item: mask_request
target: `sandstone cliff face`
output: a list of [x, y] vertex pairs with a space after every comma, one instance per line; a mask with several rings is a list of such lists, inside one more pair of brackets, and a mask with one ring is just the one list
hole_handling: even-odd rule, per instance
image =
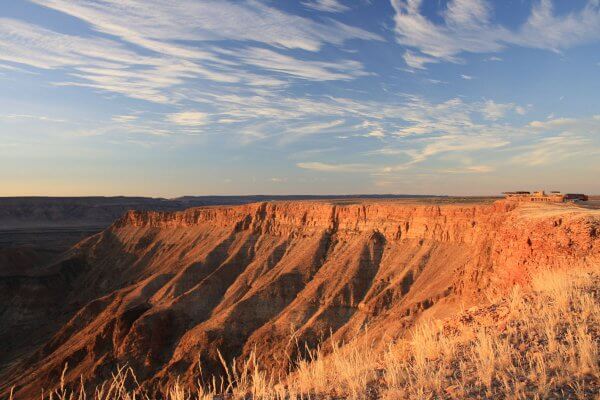
[[419, 317], [450, 314], [460, 305], [481, 302], [488, 290], [505, 290], [515, 283], [526, 284], [530, 272], [539, 268], [568, 268], [580, 265], [600, 265], [600, 212], [560, 205], [532, 206], [498, 202], [492, 205], [414, 205], [389, 202], [338, 205], [322, 202], [285, 202], [196, 209], [179, 212], [128, 212], [107, 230], [80, 243], [51, 271], [61, 284], [60, 329], [43, 346], [21, 363], [4, 368], [3, 390], [15, 384], [23, 396], [36, 396], [42, 386], [50, 387], [67, 361], [69, 365], [68, 380], [78, 380], [80, 375], [92, 380], [106, 378], [115, 365], [129, 363], [146, 384], [163, 384], [177, 375], [192, 379], [199, 359], [208, 372], [219, 373], [218, 350], [228, 359], [247, 355], [255, 349], [261, 362], [270, 367], [283, 367], [296, 350], [293, 339], [313, 345], [329, 338], [349, 340], [368, 325], [372, 336], [384, 341], [404, 333]]

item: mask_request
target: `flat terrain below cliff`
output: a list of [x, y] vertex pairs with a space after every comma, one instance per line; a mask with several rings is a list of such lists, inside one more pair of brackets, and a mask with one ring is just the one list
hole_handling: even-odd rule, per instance
[[532, 275], [541, 271], [600, 266], [600, 211], [567, 204], [537, 205], [511, 203], [492, 199], [436, 199], [329, 199], [316, 201], [264, 202], [242, 205], [193, 208], [183, 211], [129, 211], [103, 231], [85, 239], [47, 264], [28, 270], [5, 269], [0, 276], [0, 390], [6, 394], [12, 386], [21, 399], [39, 396], [41, 388], [55, 388], [66, 365], [65, 382], [79, 382], [82, 376], [89, 386], [109, 378], [118, 364], [131, 366], [143, 387], [165, 387], [178, 378], [183, 385], [196, 382], [199, 362], [207, 375], [223, 376], [223, 362], [252, 357], [270, 371], [288, 371], [290, 362], [319, 345], [354, 340], [367, 330], [377, 347], [404, 336], [422, 320], [453, 317], [463, 309], [487, 303], [492, 295], [504, 293], [515, 285], [528, 285]]

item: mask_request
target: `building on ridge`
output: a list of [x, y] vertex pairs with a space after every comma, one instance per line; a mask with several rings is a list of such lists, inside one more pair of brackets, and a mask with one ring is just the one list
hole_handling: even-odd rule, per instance
[[525, 202], [561, 203], [570, 202], [588, 201], [588, 196], [584, 194], [580, 194], [568, 193], [564, 194], [559, 191], [551, 191], [549, 194], [544, 191], [535, 191], [532, 193], [528, 191], [516, 191], [512, 192], [503, 192], [507, 200]]

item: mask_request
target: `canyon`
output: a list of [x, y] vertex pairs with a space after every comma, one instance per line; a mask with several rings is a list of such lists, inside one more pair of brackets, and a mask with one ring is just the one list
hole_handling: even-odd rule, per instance
[[[78, 383], [82, 377], [89, 386], [109, 378], [117, 365], [129, 365], [143, 387], [165, 387], [177, 377], [187, 384], [195, 383], [199, 363], [205, 372], [217, 376], [223, 373], [221, 358], [228, 362], [255, 354], [260, 364], [272, 371], [288, 371], [290, 360], [301, 357], [304, 350], [332, 341], [350, 342], [366, 332], [382, 346], [405, 334], [421, 320], [451, 317], [466, 308], [484, 304], [492, 293], [503, 293], [515, 285], [527, 285], [532, 274], [541, 270], [584, 268], [600, 266], [600, 211], [569, 204], [520, 204], [503, 201], [454, 202], [407, 200], [356, 199], [326, 201], [276, 201], [227, 206], [196, 207], [180, 211], [127, 211], [108, 227], [46, 261], [39, 255], [21, 254], [3, 262], [0, 274], [0, 395], [13, 391], [20, 398], [33, 398], [57, 385], [63, 372], [66, 383]], [[29, 268], [10, 267], [19, 256]]]

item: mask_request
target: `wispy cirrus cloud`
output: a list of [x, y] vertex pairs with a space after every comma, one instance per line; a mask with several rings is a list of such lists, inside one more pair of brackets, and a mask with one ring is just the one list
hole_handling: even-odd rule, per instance
[[294, 124], [291, 126], [284, 128], [279, 141], [280, 144], [288, 144], [311, 135], [335, 132], [346, 123], [343, 119], [337, 119], [331, 121], [317, 122]]
[[[328, 80], [350, 80], [368, 74], [360, 62], [349, 60], [305, 60], [283, 52], [290, 48], [317, 53], [325, 45], [340, 45], [349, 40], [383, 40], [379, 35], [333, 20], [319, 21], [283, 12], [262, 2], [250, 0], [241, 2], [184, 0], [172, 3], [155, 0], [99, 0], [30, 0], [35, 3], [79, 19], [89, 25], [98, 34], [82, 35], [66, 34], [21, 21], [5, 18], [0, 20], [0, 60], [41, 69], [64, 71], [69, 78], [52, 83], [57, 86], [74, 86], [85, 87], [157, 103], [175, 104], [182, 100], [179, 89], [194, 82], [202, 81], [239, 87], [268, 88], [287, 86], [293, 79], [321, 81]], [[277, 47], [279, 51], [263, 48], [255, 45]], [[214, 43], [224, 42], [228, 44], [227, 49]], [[6, 68], [18, 68], [15, 64]]]
[[510, 111], [514, 111], [516, 114], [523, 115], [526, 113], [526, 109], [522, 106], [520, 106], [514, 103], [498, 103], [492, 100], [487, 100], [483, 105], [482, 109], [482, 113], [485, 119], [495, 121], [502, 118]]
[[405, 165], [410, 165], [422, 162], [436, 155], [444, 153], [455, 152], [465, 153], [487, 149], [493, 149], [508, 146], [510, 141], [493, 135], [479, 134], [470, 136], [448, 135], [437, 136], [432, 141], [420, 150], [408, 150], [407, 153], [412, 159]]
[[467, 166], [459, 168], [455, 168], [439, 170], [435, 172], [446, 174], [474, 174], [472, 173], [479, 174], [492, 172], [496, 169], [488, 165], [473, 165], [471, 166]]
[[[309, 180], [341, 173], [367, 181], [419, 184], [421, 174], [440, 180], [486, 180], [485, 174], [504, 175], [504, 163], [514, 170], [547, 165], [557, 159], [562, 166], [597, 169], [594, 153], [600, 148], [600, 116], [586, 116], [595, 94], [596, 43], [582, 51], [562, 52], [569, 47], [598, 40], [598, 0], [559, 3], [555, 0], [536, 0], [511, 6], [489, 0], [452, 0], [437, 2], [418, 0], [392, 0], [393, 11], [386, 2], [335, 0], [304, 0], [286, 3], [260, 0], [17, 0], [0, 21], [0, 68], [5, 96], [0, 96], [5, 114], [0, 119], [3, 142], [21, 141], [24, 133], [48, 142], [62, 142], [66, 155], [75, 143], [107, 158], [124, 144], [165, 148], [199, 166], [211, 157], [189, 157], [195, 152], [178, 149], [209, 151], [221, 160], [240, 155], [228, 168], [242, 168], [248, 179], [236, 179], [236, 190], [255, 190], [239, 185], [256, 175], [260, 183], [295, 183], [300, 176]], [[537, 52], [521, 51], [499, 54], [504, 49], [520, 46], [565, 53], [558, 57], [538, 57]], [[11, 99], [12, 93], [31, 94], [32, 110], [23, 112], [19, 98]], [[281, 173], [264, 172], [262, 154], [276, 153], [270, 162]], [[162, 161], [155, 151], [139, 152], [140, 159], [147, 157], [148, 165], [159, 165]], [[354, 179], [335, 178], [323, 190], [354, 184]], [[467, 53], [477, 53], [481, 65], [465, 66]], [[549, 79], [543, 90], [528, 90], [537, 79]], [[206, 177], [222, 183], [231, 176]], [[393, 32], [385, 28], [394, 17]]]
[[[423, 147], [419, 148], [411, 147], [420, 144], [415, 142], [411, 146], [399, 149], [385, 148], [372, 152], [373, 155], [379, 154], [394, 158], [400, 154], [409, 160], [399, 163], [386, 162], [347, 164], [342, 163], [338, 164], [317, 161], [298, 163], [299, 168], [316, 170], [326, 172], [359, 172], [377, 175], [388, 175], [409, 170], [433, 157], [448, 153], [465, 154], [504, 147], [509, 145], [510, 141], [482, 134], [476, 137], [472, 136], [468, 137], [448, 135], [431, 138], [430, 142]], [[492, 166], [480, 164], [463, 166], [439, 170], [440, 173], [487, 173], [495, 170]]]
[[362, 64], [358, 62], [349, 60], [339, 60], [335, 62], [314, 61], [302, 60], [267, 49], [259, 48], [250, 48], [236, 52], [239, 59], [246, 64], [262, 68], [263, 69], [293, 76], [297, 78], [315, 81], [344, 80], [350, 80], [361, 76], [370, 75], [364, 69]]
[[[510, 145], [511, 141], [483, 131], [480, 131], [467, 136], [455, 135], [439, 135], [407, 142], [400, 142], [390, 147], [389, 145], [374, 151], [367, 154], [383, 157], [384, 163], [379, 162], [379, 175], [391, 174], [408, 170], [442, 155], [453, 154], [464, 156], [470, 153], [480, 153], [506, 147]], [[464, 172], [477, 172], [482, 173], [491, 171], [492, 167], [486, 168], [476, 168], [472, 166], [462, 167], [461, 165], [460, 170]], [[393, 160], [399, 158], [403, 159], [403, 162], [392, 163], [388, 160]]]
[[521, 114], [525, 111], [523, 107], [514, 103], [501, 103], [491, 100], [471, 102], [466, 102], [457, 97], [438, 103], [431, 103], [420, 97], [411, 97], [408, 102], [398, 108], [398, 115], [401, 115], [405, 123], [398, 126], [395, 135], [403, 137], [441, 133], [459, 135], [466, 135], [483, 129], [485, 125], [475, 122], [474, 117], [481, 116], [490, 121], [497, 121], [503, 118], [510, 112]]
[[541, 131], [554, 131], [567, 132], [586, 133], [584, 132], [600, 133], [600, 114], [586, 118], [552, 117], [544, 121], [533, 120], [529, 123], [529, 127]]
[[500, 62], [504, 60], [500, 57], [496, 56], [491, 56], [486, 58], [482, 61], [489, 62]]
[[338, 0], [308, 0], [301, 3], [307, 8], [318, 11], [336, 13], [348, 11], [350, 8], [342, 3]]
[[320, 162], [302, 162], [296, 164], [299, 168], [317, 171], [332, 172], [373, 172], [377, 170], [376, 166], [365, 164], [356, 164], [352, 163], [348, 164], [339, 164]]
[[422, 54], [418, 54], [412, 51], [408, 50], [403, 53], [403, 58], [405, 62], [409, 67], [419, 69], [426, 69], [426, 64], [431, 63], [437, 62], [437, 59]]
[[461, 62], [461, 53], [493, 53], [498, 52], [511, 45], [555, 51], [600, 39], [600, 4], [595, 0], [589, 0], [580, 11], [564, 15], [556, 15], [551, 0], [542, 0], [535, 2], [526, 21], [516, 29], [510, 29], [493, 21], [493, 3], [486, 0], [451, 0], [441, 12], [442, 22], [437, 23], [426, 17], [421, 10], [422, 0], [390, 0], [395, 12], [394, 16], [396, 39], [400, 44], [416, 49], [419, 53], [405, 52], [405, 59], [408, 65], [414, 68], [424, 68], [424, 64], [444, 61], [449, 62]]
[[[554, 161], [559, 162], [575, 156], [589, 157], [600, 152], [597, 133], [600, 133], [600, 115], [583, 118], [556, 118], [545, 121], [534, 121], [518, 126], [498, 122], [509, 112], [522, 115], [525, 110], [513, 103], [500, 103], [489, 100], [482, 102], [467, 103], [457, 98], [436, 105], [417, 97], [409, 97], [407, 103], [395, 105], [379, 105], [379, 109], [388, 117], [383, 119], [389, 127], [389, 117], [401, 115], [397, 122], [397, 135], [384, 135], [386, 140], [383, 147], [363, 153], [357, 160], [369, 160], [362, 163], [334, 163], [330, 161], [314, 160], [304, 162], [297, 167], [328, 172], [354, 172], [380, 176], [404, 174], [408, 171], [428, 169], [441, 174], [483, 174], [495, 171], [498, 167], [489, 163], [492, 158], [504, 159], [508, 154], [511, 163], [529, 166], [543, 165]], [[460, 161], [457, 166], [431, 169], [434, 164]], [[367, 122], [363, 127], [368, 128], [381, 124]], [[478, 117], [484, 118], [477, 123]]]
[[544, 137], [531, 143], [520, 146], [517, 150], [518, 154], [510, 158], [510, 162], [514, 164], [529, 166], [538, 166], [559, 163], [569, 159], [575, 159], [578, 157], [600, 154], [600, 148], [594, 144], [590, 137], [565, 132], [555, 136]]
[[196, 127], [208, 124], [208, 115], [205, 113], [197, 111], [183, 111], [185, 112], [174, 113], [167, 116], [167, 120], [177, 125], [183, 126]]
[[[257, 140], [276, 139], [278, 144], [288, 144], [318, 133], [325, 133], [348, 137], [362, 137], [371, 139], [402, 140], [449, 135], [469, 137], [483, 131], [487, 131], [495, 135], [507, 130], [502, 120], [508, 116], [523, 114], [524, 108], [514, 103], [502, 103], [491, 100], [472, 102], [466, 102], [459, 98], [453, 98], [440, 103], [432, 103], [418, 96], [407, 96], [400, 102], [359, 101], [348, 98], [336, 97], [302, 97], [280, 96], [276, 93], [271, 92], [247, 95], [239, 93], [224, 94], [203, 92], [197, 95], [207, 97], [207, 103], [218, 110], [214, 117], [215, 121], [223, 121], [223, 124], [237, 124], [239, 133]], [[477, 122], [482, 118], [490, 123]], [[190, 93], [188, 98], [195, 98], [195, 94]]]
[[233, 2], [214, 0], [182, 0], [175, 2], [167, 2], [156, 0], [30, 0], [36, 3], [68, 14], [87, 22], [98, 31], [119, 37], [126, 41], [151, 50], [180, 57], [189, 57], [190, 48], [175, 44], [178, 41], [212, 41], [221, 40], [252, 41], [285, 48], [317, 51], [326, 43], [339, 45], [349, 39], [382, 40], [379, 35], [332, 20], [325, 23], [286, 13], [256, 0]]
[[139, 115], [133, 115], [129, 114], [127, 115], [117, 115], [112, 117], [111, 120], [115, 122], [125, 123], [129, 123], [135, 121], [139, 119]]
[[128, 50], [123, 46], [111, 40], [96, 38], [91, 39], [78, 36], [63, 34], [31, 24], [8, 18], [0, 18], [0, 60], [27, 65], [42, 69], [48, 69], [70, 67], [79, 67], [93, 65], [99, 65], [109, 67], [119, 66], [123, 64], [146, 64], [150, 59], [140, 57], [134, 52]]
[[8, 114], [6, 115], [0, 115], [0, 120], [9, 121], [25, 121], [32, 120], [44, 122], [48, 122], [61, 123], [66, 122], [66, 120], [62, 118], [51, 117], [43, 115], [21, 114]]
[[[3, 17], [0, 21], [0, 60], [29, 66], [45, 70], [58, 69], [68, 71], [69, 76], [74, 79], [55, 83], [56, 85], [89, 87], [154, 102], [166, 103], [174, 101], [165, 90], [182, 83], [191, 77], [210, 76], [210, 72], [200, 65], [184, 60], [175, 60], [159, 56], [140, 55], [114, 40], [70, 35], [57, 32], [32, 24]], [[228, 80], [233, 79], [223, 73], [222, 78]]]

